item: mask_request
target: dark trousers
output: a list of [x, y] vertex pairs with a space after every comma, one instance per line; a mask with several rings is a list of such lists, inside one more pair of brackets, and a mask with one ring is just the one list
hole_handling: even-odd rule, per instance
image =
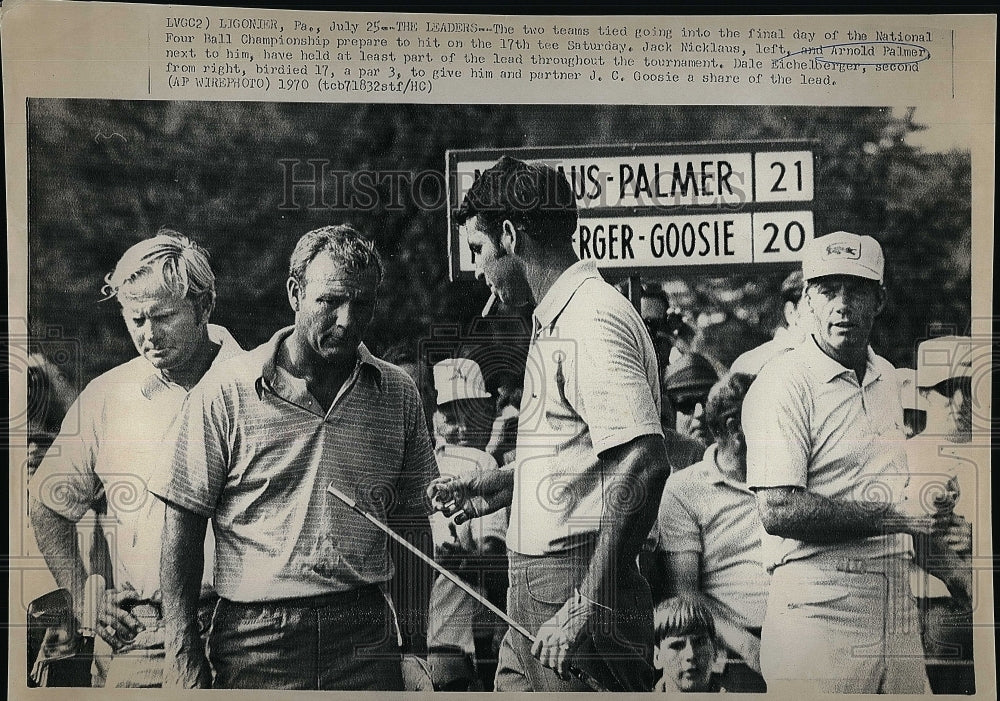
[[322, 690], [402, 690], [401, 658], [392, 615], [384, 596], [376, 585], [348, 592], [307, 598], [257, 603], [240, 603], [221, 599], [216, 610], [209, 642], [209, 658], [215, 672], [214, 687], [219, 688]]

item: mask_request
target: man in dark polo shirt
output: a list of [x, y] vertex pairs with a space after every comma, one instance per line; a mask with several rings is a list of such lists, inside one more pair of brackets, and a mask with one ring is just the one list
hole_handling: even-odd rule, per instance
[[[431, 541], [424, 489], [438, 473], [417, 389], [405, 372], [372, 356], [360, 340], [374, 313], [383, 268], [374, 246], [348, 225], [310, 231], [299, 241], [291, 258], [287, 291], [296, 321], [257, 349], [211, 373], [180, 414], [173, 465], [150, 489], [168, 504], [161, 564], [167, 632], [167, 678], [174, 686], [195, 687], [372, 690], [403, 690], [399, 652], [390, 599], [383, 594], [395, 571], [385, 535], [326, 491], [331, 483], [355, 499], [359, 506], [426, 547]], [[209, 645], [214, 682], [196, 636], [194, 606], [202, 563], [198, 547], [210, 518], [217, 537], [216, 581], [220, 597]], [[427, 604], [412, 598], [400, 604], [400, 615], [410, 623]]]

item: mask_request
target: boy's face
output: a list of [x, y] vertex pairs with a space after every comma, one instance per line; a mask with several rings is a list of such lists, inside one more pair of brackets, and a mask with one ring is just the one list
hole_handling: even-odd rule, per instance
[[441, 442], [451, 445], [476, 448], [482, 451], [488, 443], [493, 419], [492, 401], [487, 399], [466, 399], [449, 402], [438, 406], [433, 417], [434, 430]]
[[710, 636], [704, 633], [666, 637], [658, 643], [654, 653], [654, 666], [663, 672], [658, 688], [663, 691], [702, 692], [710, 690], [710, 680], [716, 655], [716, 648]]

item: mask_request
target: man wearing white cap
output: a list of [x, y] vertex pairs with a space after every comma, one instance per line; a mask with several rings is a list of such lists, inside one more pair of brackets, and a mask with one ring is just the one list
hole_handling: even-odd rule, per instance
[[[436, 446], [435, 453], [441, 475], [459, 478], [498, 469], [496, 460], [483, 450], [489, 439], [493, 416], [494, 401], [486, 386], [480, 367], [473, 359], [453, 358], [438, 362], [433, 369], [437, 408], [433, 416]], [[481, 617], [482, 605], [446, 578], [438, 577], [433, 584], [430, 601], [428, 629], [428, 655], [435, 687], [440, 690], [476, 690], [476, 643], [473, 626]], [[455, 566], [483, 592], [489, 572], [489, 559], [496, 559], [502, 572], [506, 565], [504, 536], [507, 528], [507, 510], [503, 509], [480, 519], [459, 523], [437, 511], [431, 518], [436, 557], [444, 564]]]
[[883, 250], [874, 238], [840, 231], [808, 242], [802, 253], [806, 308], [814, 317], [812, 337], [783, 356], [782, 362], [765, 366], [747, 394], [742, 418], [748, 449], [748, 486], [755, 491], [765, 534], [762, 539], [763, 561], [772, 578], [762, 634], [761, 669], [770, 690], [787, 680], [812, 680], [822, 691], [848, 693], [922, 693], [928, 688], [908, 572], [913, 553], [912, 534], [932, 534], [937, 519], [903, 498], [907, 474], [899, 380], [892, 365], [872, 351], [868, 344], [874, 321], [885, 305]]
[[[972, 522], [977, 503], [974, 491], [979, 480], [979, 465], [961, 445], [971, 441], [972, 407], [971, 390], [973, 343], [970, 337], [945, 336], [924, 341], [917, 346], [917, 365], [913, 383], [904, 399], [926, 414], [926, 426], [920, 434], [905, 444], [912, 479], [907, 490], [911, 498], [949, 515], [940, 541], [918, 541], [917, 560], [924, 569], [916, 568], [911, 582], [925, 612], [924, 645], [928, 657], [957, 659], [968, 663], [964, 665], [933, 666], [929, 672], [932, 690], [936, 693], [973, 693], [971, 614], [971, 588]], [[926, 571], [929, 560], [937, 565], [932, 576]]]

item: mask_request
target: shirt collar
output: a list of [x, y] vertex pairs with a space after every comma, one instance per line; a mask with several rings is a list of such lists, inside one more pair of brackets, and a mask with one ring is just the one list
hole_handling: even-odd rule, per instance
[[[808, 367], [816, 379], [825, 382], [829, 382], [842, 375], [853, 374], [850, 370], [826, 354], [819, 346], [814, 337], [810, 335], [803, 344], [808, 358]], [[867, 350], [866, 368], [864, 386], [868, 385], [880, 378], [881, 374], [875, 362], [876, 357], [870, 345]]]
[[559, 315], [582, 284], [587, 280], [593, 278], [600, 278], [596, 264], [593, 260], [579, 260], [564, 271], [556, 280], [536, 307], [533, 314], [536, 330], [551, 327]]
[[[210, 342], [221, 346], [212, 363], [211, 366], [233, 357], [242, 352], [242, 349], [226, 328], [213, 324], [208, 324], [207, 329]], [[146, 399], [151, 399], [160, 392], [180, 387], [163, 377], [162, 373], [151, 365], [149, 365], [150, 372], [143, 380], [140, 387], [140, 391]]]
[[[274, 392], [273, 386], [276, 378], [276, 358], [281, 345], [294, 332], [294, 326], [289, 326], [279, 330], [266, 342], [254, 351], [255, 360], [254, 367], [260, 368], [254, 382], [258, 395], [262, 399], [264, 389]], [[367, 348], [364, 343], [360, 343], [358, 347], [357, 364], [354, 372], [365, 370], [372, 375], [379, 390], [383, 390], [383, 381], [382, 370], [377, 361]]]
[[709, 484], [725, 484], [735, 489], [745, 492], [752, 493], [745, 483], [740, 483], [722, 472], [717, 463], [717, 444], [713, 444], [706, 449], [703, 461], [705, 474]]

